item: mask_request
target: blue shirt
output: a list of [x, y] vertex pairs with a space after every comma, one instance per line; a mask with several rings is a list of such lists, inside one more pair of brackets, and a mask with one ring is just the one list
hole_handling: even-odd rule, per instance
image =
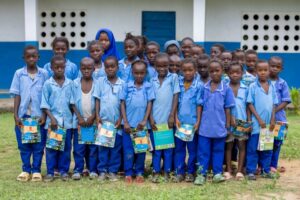
[[197, 119], [197, 106], [201, 106], [201, 101], [200, 97], [202, 89], [203, 89], [203, 85], [195, 78], [190, 86], [187, 90], [185, 90], [184, 85], [184, 77], [179, 77], [179, 81], [180, 91], [178, 102], [178, 118], [181, 123], [194, 125], [196, 123]]
[[222, 81], [220, 83], [213, 93], [211, 90], [211, 80], [204, 85], [203, 92], [201, 96], [203, 109], [202, 110], [201, 125], [200, 123], [199, 135], [211, 138], [221, 138], [226, 137], [227, 133], [226, 124], [226, 116], [225, 109], [229, 109], [234, 107], [235, 105], [234, 95], [232, 89]]
[[[143, 121], [146, 111], [147, 105], [148, 102], [153, 100], [155, 99], [155, 95], [154, 91], [153, 86], [152, 84], [146, 81], [144, 81], [143, 85], [139, 88], [135, 87], [134, 81], [130, 81], [127, 83], [125, 83], [121, 93], [120, 94], [120, 100], [124, 100], [125, 101], [126, 109], [126, 114], [128, 122], [131, 127], [136, 128], [138, 124], [142, 121]], [[148, 123], [148, 127], [149, 129], [149, 125]]]
[[[123, 81], [128, 82], [129, 80], [133, 80], [132, 76], [131, 63], [126, 64], [127, 57], [125, 57], [119, 61], [119, 69], [117, 74], [119, 78], [121, 78]], [[139, 60], [139, 58], [137, 55], [135, 59], [134, 60], [134, 61]]]
[[11, 84], [10, 91], [11, 94], [15, 95], [19, 95], [21, 98], [20, 105], [18, 109], [18, 117], [20, 118], [24, 116], [26, 114], [29, 104], [31, 104], [31, 116], [36, 117], [40, 117], [42, 113], [40, 107], [42, 96], [42, 89], [44, 82], [48, 79], [48, 75], [47, 71], [41, 68], [38, 68], [37, 72], [34, 79], [32, 80], [29, 75], [27, 71], [27, 67], [26, 66], [22, 68], [17, 70], [14, 75], [13, 80]]
[[156, 98], [153, 103], [152, 111], [152, 115], [154, 119], [156, 124], [160, 124], [167, 123], [169, 118], [170, 113], [172, 109], [173, 95], [179, 93], [180, 91], [178, 78], [179, 77], [175, 74], [168, 73], [161, 85], [157, 75], [152, 80]]
[[243, 74], [241, 82], [245, 85], [248, 86], [252, 83], [255, 82], [256, 78], [256, 76], [255, 76], [250, 73], [246, 71], [245, 72], [244, 74]]
[[228, 75], [224, 73], [222, 76], [222, 80], [225, 84], [229, 84], [230, 83], [230, 79]]
[[[93, 76], [94, 80], [96, 80], [100, 78], [101, 77], [106, 77], [105, 67], [103, 63], [102, 61], [101, 68], [95, 68], [95, 69], [92, 76]], [[82, 74], [80, 70], [79, 70], [78, 74], [78, 78], [81, 78], [82, 76]]]
[[149, 81], [153, 78], [157, 76], [158, 76], [158, 74], [156, 70], [152, 65], [148, 64], [147, 69], [147, 75], [146, 80]]
[[231, 110], [231, 114], [235, 119], [244, 120], [242, 121], [247, 121], [247, 113], [246, 111], [247, 105], [248, 87], [243, 84], [244, 83], [240, 83], [240, 86], [237, 93], [237, 96], [235, 96], [235, 108], [234, 106]]
[[[69, 79], [74, 80], [77, 78], [78, 78], [78, 74], [79, 70], [76, 65], [77, 64], [72, 63], [70, 60], [66, 59], [65, 68], [65, 77]], [[51, 68], [51, 62], [48, 63], [44, 65], [44, 69], [47, 70], [49, 77], [52, 77], [53, 76], [53, 72]]]
[[[276, 90], [273, 84], [269, 81], [269, 89], [267, 94], [261, 86], [261, 85], [257, 78], [256, 81], [249, 86], [249, 90], [247, 98], [247, 103], [251, 103], [262, 120], [268, 125], [270, 124], [273, 107], [278, 103], [276, 92]], [[258, 121], [252, 113], [252, 117], [253, 127], [252, 134], [259, 134], [260, 130], [260, 127]]]
[[[291, 99], [289, 91], [289, 88], [286, 82], [286, 81], [279, 77], [279, 79], [273, 82], [272, 80], [272, 82], [275, 86], [278, 101], [278, 105], [279, 105], [283, 102], [291, 103]], [[285, 110], [283, 109], [282, 109], [277, 112], [276, 111], [275, 117], [276, 121], [278, 121], [287, 122]]]
[[[41, 109], [47, 109], [50, 111], [57, 121], [58, 125], [66, 129], [68, 129], [72, 128], [73, 123], [73, 117], [70, 109], [70, 105], [75, 103], [74, 101], [73, 92], [74, 88], [73, 81], [70, 80], [66, 78], [62, 86], [56, 83], [52, 76], [51, 78], [46, 81], [43, 87], [43, 92], [42, 96]], [[45, 128], [47, 129], [49, 125], [50, 121], [50, 117], [47, 117], [46, 125]]]

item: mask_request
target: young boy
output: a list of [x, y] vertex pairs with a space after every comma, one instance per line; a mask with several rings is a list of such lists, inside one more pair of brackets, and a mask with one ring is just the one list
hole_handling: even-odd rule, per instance
[[200, 76], [200, 81], [203, 85], [208, 82], [210, 78], [209, 77], [208, 68], [209, 60], [209, 56], [206, 54], [202, 54], [202, 56], [201, 54], [197, 60], [197, 67], [198, 73]]
[[210, 50], [210, 56], [213, 60], [214, 58], [219, 59], [221, 55], [225, 50], [224, 46], [221, 44], [216, 43], [218, 44], [213, 44]]
[[209, 165], [212, 164], [213, 174], [213, 182], [218, 183], [225, 180], [222, 174], [223, 168], [224, 151], [225, 147], [225, 141], [230, 124], [230, 109], [235, 106], [234, 96], [230, 87], [224, 83], [221, 79], [223, 72], [223, 67], [221, 62], [217, 60], [212, 60], [209, 64], [209, 73], [211, 80], [204, 85], [204, 90], [201, 96], [201, 104], [200, 111], [202, 114], [199, 132], [197, 157], [198, 167], [198, 173], [194, 184], [199, 185], [203, 185], [205, 182]]
[[180, 75], [181, 71], [181, 60], [179, 56], [177, 55], [173, 55], [169, 57], [170, 62], [169, 65], [169, 72], [172, 73], [179, 75]]
[[220, 57], [223, 64], [224, 69], [222, 70], [224, 70], [224, 74], [228, 75], [230, 63], [232, 62], [232, 53], [229, 51], [225, 51], [223, 52], [222, 52]]
[[245, 54], [243, 50], [239, 49], [238, 49], [234, 51], [233, 50], [232, 57], [232, 61], [237, 62], [243, 66], [244, 68], [245, 62]]
[[145, 51], [148, 62], [149, 63], [147, 67], [147, 79], [149, 80], [157, 75], [157, 73], [154, 67], [155, 58], [156, 56], [160, 51], [160, 46], [157, 42], [151, 41], [146, 44], [146, 48]]
[[253, 50], [248, 50], [247, 52], [246, 50], [245, 57], [246, 67], [245, 71], [243, 75], [242, 82], [247, 86], [248, 86], [255, 81], [256, 77], [256, 70], [255, 66], [258, 59], [257, 52]]
[[90, 144], [79, 144], [79, 135], [77, 127], [85, 127], [89, 127], [93, 126], [95, 118], [95, 99], [92, 95], [95, 88], [95, 81], [93, 77], [94, 67], [95, 64], [93, 59], [86, 57], [81, 60], [80, 67], [80, 71], [82, 75], [82, 78], [79, 78], [74, 81], [74, 98], [76, 110], [75, 111], [75, 118], [73, 127], [76, 127], [74, 130], [73, 153], [75, 163], [74, 172], [72, 176], [72, 180], [80, 180], [83, 173], [84, 167], [84, 159], [88, 152], [88, 158], [89, 162], [87, 167], [90, 173], [89, 174], [91, 180], [97, 177], [97, 155], [98, 149], [96, 145]]
[[[121, 91], [124, 84], [124, 81], [117, 77], [118, 65], [118, 60], [114, 57], [108, 57], [105, 61], [105, 69], [107, 76], [99, 79], [97, 86], [93, 94], [96, 99], [96, 121], [98, 125], [106, 121], [114, 123], [116, 128], [120, 128], [121, 122], [120, 107], [120, 103], [119, 96]], [[120, 167], [121, 163], [122, 134], [122, 132], [118, 130], [116, 135], [115, 142], [115, 146], [112, 148], [107, 147], [99, 146], [99, 151], [98, 156], [99, 162], [97, 168], [98, 168], [99, 176], [98, 181], [104, 181], [108, 177], [110, 181], [118, 181], [117, 173]]]
[[248, 180], [257, 180], [254, 174], [257, 168], [258, 162], [261, 166], [262, 176], [266, 178], [275, 178], [275, 174], [270, 173], [270, 167], [272, 155], [272, 150], [260, 151], [257, 150], [259, 139], [260, 130], [263, 128], [267, 128], [268, 124], [270, 131], [273, 131], [275, 124], [275, 106], [278, 102], [276, 93], [276, 89], [269, 79], [269, 66], [268, 62], [263, 60], [259, 60], [256, 65], [255, 69], [258, 77], [249, 87], [249, 90], [247, 100], [248, 105], [251, 112], [252, 113], [253, 129], [247, 143], [247, 151], [246, 166], [247, 176]]
[[193, 58], [198, 59], [200, 55], [205, 54], [205, 49], [201, 46], [196, 44], [194, 45], [193, 46], [191, 50], [192, 54], [192, 56]]
[[43, 87], [43, 92], [42, 97], [41, 108], [47, 115], [47, 119], [45, 129], [51, 128], [53, 130], [57, 130], [58, 126], [64, 128], [66, 132], [64, 151], [60, 151], [48, 148], [46, 148], [46, 155], [47, 175], [45, 181], [49, 182], [54, 180], [54, 168], [57, 166], [61, 177], [63, 181], [68, 181], [68, 173], [70, 164], [71, 140], [71, 132], [73, 117], [70, 106], [74, 108], [73, 87], [73, 82], [69, 79], [65, 77], [65, 69], [66, 65], [64, 56], [59, 55], [55, 55], [51, 60], [51, 69], [54, 73], [52, 77], [46, 81]]
[[[168, 72], [169, 64], [169, 56], [165, 53], [161, 53], [156, 56], [155, 61], [155, 67], [158, 73], [158, 75], [152, 79], [152, 82], [154, 87], [156, 98], [153, 103], [152, 112], [150, 116], [150, 123], [152, 130], [150, 135], [151, 135], [152, 144], [154, 144], [154, 140], [153, 131], [157, 130], [156, 124], [168, 124], [169, 128], [173, 129], [174, 125], [174, 121], [175, 113], [178, 102], [179, 85], [178, 78], [177, 74], [173, 74]], [[152, 160], [153, 166], [153, 170], [154, 174], [152, 180], [153, 183], [159, 183], [160, 179], [161, 165], [161, 160], [163, 155], [164, 163], [164, 175], [165, 181], [169, 181], [170, 173], [172, 167], [173, 149], [169, 148], [171, 149], [159, 150], [154, 149]]]
[[[285, 80], [278, 76], [283, 69], [283, 63], [282, 58], [274, 56], [269, 59], [270, 73], [270, 77], [271, 81], [275, 86], [276, 91], [278, 100], [278, 103], [275, 109], [275, 121], [278, 122], [278, 121], [282, 122], [287, 123], [286, 115], [284, 110], [289, 103], [291, 102], [291, 98], [289, 92], [289, 88]], [[278, 163], [281, 146], [283, 142], [284, 141], [280, 140], [275, 139], [274, 141], [274, 145], [272, 157], [271, 162], [271, 171], [273, 172], [277, 172]], [[281, 167], [281, 171], [285, 171], [284, 167]], [[286, 127], [287, 129], [287, 124]]]
[[144, 171], [145, 159], [146, 153], [141, 153], [135, 154], [134, 151], [131, 136], [132, 128], [136, 128], [139, 132], [140, 131], [144, 130], [144, 127], [147, 126], [148, 120], [152, 107], [152, 102], [155, 98], [155, 96], [152, 84], [144, 80], [146, 76], [147, 70], [147, 64], [143, 61], [136, 61], [132, 63], [132, 70], [134, 81], [130, 81], [125, 84], [120, 95], [121, 105], [121, 111], [124, 125], [123, 136], [123, 148], [124, 158], [125, 180], [126, 183], [133, 183], [132, 175], [136, 175], [136, 183], [144, 183], [144, 176], [143, 178]]
[[102, 56], [104, 52], [104, 48], [101, 45], [100, 41], [96, 40], [94, 40], [90, 42], [88, 46], [89, 55], [94, 61], [95, 65], [95, 69], [93, 73], [93, 78], [98, 79], [101, 77], [105, 77], [106, 76], [104, 66], [104, 62], [102, 62]]
[[[177, 115], [175, 116], [177, 129], [183, 124], [189, 124], [193, 126], [195, 132], [198, 130], [200, 122], [200, 111], [199, 113], [200, 105], [200, 96], [202, 88], [202, 85], [195, 77], [197, 66], [193, 59], [189, 58], [182, 61], [182, 67], [183, 77], [179, 77], [179, 84], [180, 88], [179, 101]], [[197, 136], [195, 133], [193, 140], [189, 142], [186, 142], [176, 137], [175, 138], [175, 168], [176, 176], [174, 182], [180, 182], [184, 180], [184, 176], [187, 169], [187, 175], [185, 178], [185, 182], [194, 182], [194, 174], [196, 170], [196, 166], [197, 140]], [[185, 163], [186, 153], [186, 149], [187, 147], [189, 156], [188, 160], [187, 167]]]
[[[14, 75], [12, 83], [10, 89], [10, 93], [14, 95], [14, 111], [15, 129], [16, 137], [21, 158], [22, 162], [22, 172], [17, 178], [18, 181], [28, 181], [32, 172], [32, 181], [42, 181], [41, 170], [41, 164], [45, 146], [46, 136], [43, 126], [40, 129], [41, 141], [37, 143], [22, 143], [22, 135], [21, 131], [22, 123], [22, 118], [39, 117], [39, 124], [43, 125], [45, 121], [45, 116], [42, 112], [40, 108], [42, 92], [42, 88], [44, 83], [48, 78], [48, 74], [45, 70], [38, 67], [37, 62], [39, 58], [38, 49], [34, 46], [25, 46], [24, 53], [23, 57], [27, 66], [17, 70]], [[31, 156], [34, 158], [31, 164]]]
[[189, 37], [186, 37], [182, 39], [181, 44], [181, 50], [184, 58], [187, 58], [192, 57], [192, 51], [191, 53], [192, 47], [194, 44], [194, 43], [193, 39]]

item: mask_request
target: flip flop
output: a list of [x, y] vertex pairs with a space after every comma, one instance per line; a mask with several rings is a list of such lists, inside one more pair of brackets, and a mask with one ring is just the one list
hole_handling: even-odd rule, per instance
[[33, 172], [31, 181], [34, 182], [38, 182], [42, 181], [42, 178], [41, 173], [34, 173]]
[[236, 175], [236, 180], [240, 181], [243, 180], [244, 180], [244, 175], [240, 172], [239, 171]]
[[27, 182], [30, 178], [30, 174], [27, 172], [22, 172], [22, 173], [18, 175], [17, 180], [18, 181], [23, 182]]

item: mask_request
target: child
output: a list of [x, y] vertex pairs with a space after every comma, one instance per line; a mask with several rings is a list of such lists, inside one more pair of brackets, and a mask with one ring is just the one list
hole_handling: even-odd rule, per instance
[[232, 57], [232, 61], [237, 62], [243, 66], [244, 68], [245, 62], [245, 54], [243, 50], [239, 49], [238, 49], [234, 51], [233, 50]]
[[[119, 95], [125, 82], [116, 76], [118, 69], [118, 62], [116, 58], [111, 56], [105, 60], [105, 70], [108, 77], [101, 77], [97, 83], [97, 86], [93, 94], [96, 99], [96, 118], [97, 124], [101, 123], [106, 121], [114, 123], [116, 128], [120, 128], [121, 121], [120, 108], [120, 104]], [[99, 146], [99, 151], [98, 156], [99, 162], [97, 168], [98, 168], [99, 176], [98, 181], [104, 181], [108, 177], [110, 181], [118, 181], [117, 173], [120, 167], [121, 163], [121, 154], [122, 140], [122, 136], [119, 130], [116, 135], [115, 142], [115, 146], [112, 148], [107, 147]]]
[[[175, 111], [178, 103], [178, 93], [180, 92], [178, 78], [177, 74], [172, 74], [168, 72], [169, 62], [169, 55], [165, 53], [161, 53], [156, 56], [155, 61], [155, 67], [158, 73], [156, 77], [152, 78], [152, 82], [154, 87], [156, 99], [154, 100], [152, 109], [152, 113], [150, 116], [150, 121], [151, 127], [153, 131], [157, 130], [156, 124], [168, 124], [169, 128], [173, 130], [174, 124]], [[154, 174], [152, 180], [153, 183], [159, 183], [160, 181], [161, 163], [162, 155], [164, 160], [164, 175], [165, 181], [169, 181], [170, 173], [172, 167], [173, 149], [172, 149], [158, 150], [154, 150], [152, 160], [153, 166], [153, 170]], [[151, 136], [152, 144], [154, 144], [154, 138], [152, 130], [150, 134]]]
[[160, 52], [160, 46], [157, 42], [151, 41], [146, 44], [146, 49], [145, 51], [148, 62], [149, 63], [147, 69], [147, 79], [149, 80], [157, 75], [157, 73], [154, 67], [153, 68], [154, 64], [156, 55]]
[[247, 86], [248, 86], [255, 81], [256, 77], [256, 75], [255, 66], [258, 59], [257, 54], [257, 52], [253, 50], [247, 50], [245, 56], [246, 67], [245, 71], [243, 75], [242, 82]]
[[95, 65], [93, 74], [93, 78], [96, 79], [101, 78], [99, 77], [104, 77], [106, 76], [104, 66], [104, 62], [102, 62], [102, 57], [104, 50], [104, 49], [101, 45], [100, 41], [94, 40], [90, 42], [88, 46], [88, 49], [90, 57], [94, 60]]
[[204, 85], [204, 90], [201, 96], [201, 107], [200, 111], [202, 112], [201, 120], [199, 132], [197, 157], [198, 169], [197, 177], [194, 184], [199, 185], [203, 185], [205, 182], [209, 165], [212, 164], [213, 175], [213, 182], [218, 183], [225, 180], [222, 174], [223, 168], [224, 151], [225, 147], [225, 141], [230, 124], [230, 109], [235, 106], [234, 96], [231, 88], [222, 81], [221, 79], [223, 71], [223, 67], [221, 62], [217, 60], [211, 60], [209, 64], [209, 73], [211, 80]]
[[215, 58], [219, 59], [221, 55], [225, 50], [224, 46], [221, 44], [213, 44], [210, 50], [210, 55], [211, 59], [215, 59]]
[[138, 50], [139, 42], [136, 37], [134, 37], [131, 33], [127, 33], [124, 42], [124, 48], [126, 56], [121, 60], [119, 62], [119, 66], [118, 77], [122, 79], [123, 81], [128, 82], [129, 80], [133, 80], [131, 66], [134, 61], [139, 60], [139, 57], [137, 56]]
[[225, 51], [223, 52], [222, 52], [220, 57], [223, 65], [224, 67], [223, 72], [224, 70], [224, 74], [228, 75], [230, 64], [232, 61], [232, 53], [229, 51]]
[[104, 54], [102, 56], [102, 62], [104, 62], [107, 57], [110, 56], [115, 56], [119, 61], [119, 55], [117, 51], [117, 48], [115, 39], [113, 34], [111, 30], [105, 28], [98, 30], [98, 31], [96, 35], [95, 40], [99, 40], [101, 45], [102, 46], [104, 50]]
[[120, 95], [121, 105], [121, 111], [124, 125], [123, 136], [123, 148], [124, 158], [125, 180], [126, 183], [133, 183], [132, 175], [136, 175], [136, 183], [143, 183], [144, 179], [143, 175], [144, 173], [145, 159], [146, 153], [141, 153], [135, 154], [134, 151], [132, 141], [130, 135], [133, 127], [140, 131], [145, 129], [144, 128], [147, 124], [148, 120], [152, 107], [152, 102], [155, 98], [155, 96], [152, 84], [144, 80], [146, 75], [147, 65], [144, 61], [135, 61], [132, 65], [132, 72], [134, 77], [134, 81], [130, 81], [124, 85], [124, 87]]
[[169, 64], [169, 72], [172, 73], [179, 75], [181, 72], [180, 73], [181, 69], [181, 60], [179, 56], [175, 54], [173, 56], [172, 54], [169, 58], [170, 63]]
[[164, 49], [166, 53], [170, 56], [174, 55], [181, 56], [181, 52], [180, 43], [179, 45], [178, 41], [174, 40], [171, 40], [167, 41], [164, 45]]
[[201, 54], [197, 60], [197, 67], [198, 73], [200, 76], [200, 81], [203, 85], [209, 81], [208, 65], [209, 63], [209, 56], [206, 54], [202, 54], [202, 56]]
[[247, 143], [247, 151], [246, 166], [247, 176], [248, 180], [256, 180], [255, 174], [258, 162], [261, 166], [262, 176], [266, 178], [275, 178], [275, 174], [271, 173], [270, 169], [272, 154], [272, 150], [261, 151], [257, 151], [258, 144], [259, 140], [259, 136], [261, 128], [267, 128], [268, 124], [270, 131], [273, 131], [275, 124], [275, 105], [278, 103], [276, 95], [276, 90], [274, 86], [269, 79], [269, 66], [268, 62], [263, 60], [259, 60], [256, 65], [255, 69], [258, 77], [249, 87], [249, 90], [247, 100], [248, 105], [251, 112], [252, 113], [253, 129]]
[[[86, 58], [81, 59], [80, 69], [83, 78], [79, 78], [74, 81], [74, 97], [76, 109], [75, 115], [74, 126], [72, 127], [76, 127], [74, 130], [73, 153], [75, 163], [74, 172], [72, 179], [75, 180], [80, 180], [84, 169], [84, 159], [86, 155], [87, 155], [89, 162], [87, 163], [87, 167], [90, 173], [89, 176], [91, 180], [97, 177], [97, 146], [92, 144], [79, 144], [79, 135], [77, 127], [89, 127], [93, 126], [95, 118], [95, 99], [92, 95], [95, 90], [95, 80], [93, 77], [94, 68], [95, 64], [93, 58]], [[88, 156], [87, 154], [88, 150]]]
[[47, 176], [45, 177], [45, 181], [49, 182], [54, 180], [54, 168], [57, 166], [63, 181], [68, 181], [68, 174], [70, 163], [71, 142], [72, 114], [70, 107], [72, 106], [74, 109], [73, 87], [73, 83], [70, 79], [66, 78], [64, 74], [66, 65], [64, 56], [59, 55], [55, 55], [51, 60], [51, 69], [53, 72], [53, 76], [44, 83], [43, 90], [41, 108], [44, 110], [48, 117], [46, 122], [45, 129], [51, 128], [53, 130], [57, 130], [58, 126], [66, 129], [66, 133], [64, 151], [60, 151], [46, 148], [46, 154]]
[[[250, 113], [246, 107], [247, 102], [246, 101], [248, 93], [248, 88], [240, 82], [243, 72], [243, 66], [237, 62], [233, 62], [229, 65], [228, 74], [230, 78], [230, 82], [229, 85], [233, 91], [235, 98], [235, 107], [231, 109], [231, 114], [232, 118], [231, 121], [232, 128], [236, 126], [236, 119], [246, 121], [250, 121]], [[244, 165], [245, 158], [246, 154], [246, 140], [248, 139], [248, 135], [236, 136], [231, 133], [227, 134], [226, 145], [225, 159], [226, 163], [226, 172], [224, 172], [224, 176], [227, 181], [232, 178], [231, 159], [234, 142], [235, 138], [237, 140], [237, 144], [239, 153], [238, 166], [236, 177], [237, 180], [243, 180], [244, 176], [242, 172]]]
[[[199, 101], [202, 88], [202, 84], [195, 78], [196, 70], [197, 66], [193, 59], [189, 58], [182, 61], [182, 68], [183, 76], [179, 78], [180, 92], [179, 97], [179, 101], [177, 114], [175, 118], [177, 128], [179, 128], [181, 124], [188, 124], [193, 125], [195, 133], [198, 130], [200, 121], [200, 114], [199, 110], [200, 106], [200, 102]], [[196, 160], [197, 146], [197, 138], [196, 134], [191, 142], [185, 142], [175, 136], [175, 167], [176, 173], [175, 182], [179, 182], [183, 181], [185, 173], [186, 163], [185, 165], [186, 151], [187, 147], [189, 156], [187, 166], [187, 175], [185, 178], [185, 182], [194, 182], [194, 177]]]
[[194, 43], [193, 39], [189, 37], [186, 37], [182, 39], [181, 44], [181, 50], [184, 58], [187, 58], [192, 57], [192, 51], [191, 53], [192, 47], [194, 44]]
[[[39, 124], [43, 125], [45, 121], [45, 117], [40, 108], [43, 83], [48, 79], [48, 75], [47, 71], [38, 67], [37, 64], [39, 57], [38, 51], [36, 47], [30, 45], [25, 47], [23, 57], [27, 66], [17, 70], [14, 75], [10, 90], [10, 93], [14, 95], [14, 111], [15, 129], [16, 137], [21, 158], [22, 162], [22, 172], [17, 178], [18, 181], [22, 181], [24, 182], [29, 180], [32, 172], [32, 181], [42, 181], [41, 170], [41, 164], [44, 151], [45, 144], [46, 138], [46, 133], [42, 126], [40, 130], [41, 137], [41, 141], [37, 143], [22, 143], [22, 139], [21, 126], [23, 125], [21, 119], [24, 118], [39, 117]], [[33, 159], [31, 164], [31, 155]]]
[[[283, 62], [281, 58], [279, 57], [274, 57], [276, 56], [269, 58], [270, 74], [270, 78], [272, 82], [275, 86], [276, 91], [278, 100], [278, 104], [275, 109], [275, 121], [287, 122], [286, 115], [284, 110], [289, 103], [291, 102], [291, 98], [289, 92], [289, 88], [286, 82], [286, 81], [279, 77], [279, 73], [283, 70]], [[277, 172], [278, 162], [281, 146], [283, 141], [282, 140], [278, 140], [274, 139], [274, 145], [272, 157], [271, 162], [271, 171], [273, 172]], [[284, 171], [284, 167], [281, 167], [281, 171]]]
[[[65, 67], [66, 65], [65, 72], [65, 77], [69, 79], [74, 80], [78, 77], [78, 71], [79, 71], [76, 65], [76, 64], [65, 58], [66, 55], [69, 50], [69, 42], [67, 38], [63, 37], [57, 37], [53, 40], [52, 45], [52, 47], [54, 55], [59, 55], [64, 57], [65, 59]], [[48, 71], [48, 76], [51, 77], [53, 76], [53, 72], [51, 67], [51, 63], [50, 62], [44, 65], [44, 69]]]
[[148, 44], [148, 39], [145, 37], [147, 36], [139, 35], [135, 37], [137, 38], [139, 42], [138, 51], [138, 57], [142, 60], [147, 61], [147, 59], [145, 55], [145, 49], [147, 42]]
[[205, 54], [205, 49], [201, 46], [196, 44], [194, 45], [193, 46], [191, 50], [192, 54], [192, 57], [196, 59], [199, 58], [200, 55]]

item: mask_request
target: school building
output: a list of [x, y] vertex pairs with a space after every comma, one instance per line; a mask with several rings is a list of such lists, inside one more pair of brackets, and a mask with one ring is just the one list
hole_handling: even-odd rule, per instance
[[86, 47], [88, 41], [93, 40], [98, 29], [103, 28], [108, 28], [112, 30], [116, 38], [120, 55], [124, 55], [122, 42], [126, 32], [131, 32], [136, 35], [144, 34], [151, 40], [157, 41], [161, 44], [170, 39], [180, 40], [187, 36], [191, 37], [198, 43], [204, 45], [208, 53], [212, 43], [223, 43], [228, 50], [243, 49], [253, 49], [259, 51], [259, 57], [266, 59], [274, 55], [281, 56], [284, 60], [284, 71], [282, 75], [287, 81], [290, 86], [300, 87], [300, 39], [300, 0], [221, 0], [135, 0], [49, 0], [0, 0], [0, 22], [1, 26], [0, 33], [0, 90], [7, 90], [10, 86], [14, 71], [25, 65], [22, 59], [23, 49], [26, 44], [34, 44], [39, 47], [41, 56], [38, 64], [42, 66], [49, 61], [52, 55], [51, 48], [51, 42], [55, 36], [65, 36], [70, 40], [71, 48], [67, 57], [78, 65], [81, 58], [87, 55]]

